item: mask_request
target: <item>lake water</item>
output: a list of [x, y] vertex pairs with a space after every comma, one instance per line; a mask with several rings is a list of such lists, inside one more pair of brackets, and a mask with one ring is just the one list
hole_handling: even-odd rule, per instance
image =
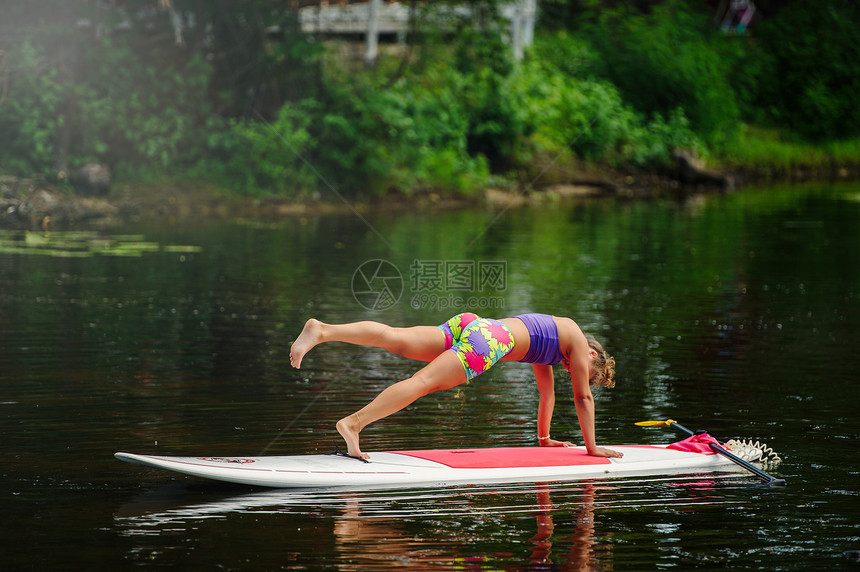
[[[345, 214], [268, 220], [180, 220], [134, 223], [111, 232], [0, 233], [0, 425], [3, 441], [2, 484], [3, 532], [0, 536], [4, 570], [163, 568], [220, 569], [612, 569], [858, 570], [860, 555], [860, 467], [858, 463], [860, 355], [860, 185], [757, 188], [682, 202], [594, 200], [510, 209]], [[352, 492], [288, 492], [219, 484], [121, 463], [113, 458], [114, 451], [213, 456], [331, 452], [339, 440], [333, 424], [417, 367], [417, 363], [376, 351], [335, 343], [313, 349], [300, 371], [289, 367], [289, 346], [308, 316], [334, 322], [370, 319], [398, 325], [437, 324], [465, 308], [498, 318], [532, 310], [569, 316], [597, 336], [618, 360], [618, 387], [596, 394], [599, 444], [662, 443], [674, 437], [668, 429], [636, 427], [634, 421], [672, 418], [693, 429], [708, 429], [721, 440], [738, 437], [767, 441], [784, 459], [772, 472], [789, 483], [786, 488], [767, 488], [752, 477], [734, 474]], [[503, 363], [461, 388], [429, 396], [361, 433], [364, 450], [534, 445], [537, 393], [528, 365]], [[567, 376], [559, 366], [553, 436], [581, 442]]]

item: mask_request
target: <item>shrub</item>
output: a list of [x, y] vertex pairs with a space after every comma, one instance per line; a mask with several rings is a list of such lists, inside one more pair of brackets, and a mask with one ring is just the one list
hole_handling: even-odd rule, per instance
[[516, 75], [515, 86], [534, 131], [533, 142], [538, 147], [555, 153], [567, 148], [586, 159], [645, 166], [664, 165], [674, 147], [699, 148], [701, 144], [694, 135], [682, 110], [676, 109], [667, 114], [668, 120], [656, 113], [650, 120], [624, 102], [618, 90], [608, 81], [588, 76], [595, 58], [589, 47], [581, 41], [562, 33], [538, 39], [534, 56], [524, 61]]
[[833, 2], [817, 3], [794, 2], [789, 4], [772, 19], [763, 21], [756, 30], [761, 50], [758, 54], [766, 58], [769, 65], [763, 67], [758, 78], [757, 105], [769, 110], [769, 118], [774, 124], [789, 127], [799, 134], [814, 140], [838, 139], [860, 135], [860, 108], [857, 104], [857, 94], [860, 90], [860, 43], [856, 34], [860, 23], [860, 6], [855, 2], [838, 0]]
[[108, 38], [98, 41], [73, 37], [80, 54], [78, 60], [65, 60], [27, 40], [7, 55], [15, 71], [7, 96], [0, 103], [0, 126], [4, 134], [0, 147], [0, 166], [21, 174], [40, 172], [47, 173], [66, 161], [72, 165], [94, 160], [105, 161], [115, 166], [125, 163], [144, 164], [152, 168], [165, 169], [182, 161], [188, 150], [196, 144], [194, 139], [210, 108], [200, 94], [206, 90], [210, 69], [201, 56], [180, 59], [170, 58], [156, 45], [143, 57], [128, 44], [115, 42]]
[[192, 169], [193, 176], [225, 186], [240, 194], [261, 195], [311, 195], [321, 184], [308, 159], [316, 145], [307, 128], [314, 119], [314, 106], [312, 102], [306, 101], [295, 104], [285, 104], [271, 122], [261, 119], [237, 119], [223, 120], [213, 116], [207, 124], [206, 147]]
[[348, 84], [334, 76], [326, 79], [327, 95], [320, 104], [319, 119], [313, 126], [313, 133], [326, 153], [316, 153], [313, 160], [338, 189], [350, 193], [378, 194], [393, 189], [411, 192], [424, 189], [451, 190], [468, 193], [484, 184], [489, 174], [486, 158], [469, 153], [469, 134], [473, 126], [468, 98], [463, 95], [468, 80], [451, 68], [438, 64], [423, 69], [420, 75], [407, 74], [393, 82], [370, 71], [351, 74]]
[[678, 0], [670, 0], [654, 7], [649, 13], [639, 13], [630, 8], [602, 9], [595, 11], [581, 31], [597, 50], [601, 57], [595, 62], [595, 72], [617, 86], [625, 100], [641, 112], [669, 117], [679, 107], [689, 119], [691, 127], [705, 138], [709, 144], [719, 147], [732, 137], [739, 115], [735, 94], [729, 80], [730, 67], [734, 59], [728, 57], [709, 29], [710, 17], [698, 7]]
[[24, 41], [17, 53], [11, 55], [3, 54], [3, 64], [17, 70], [9, 86], [4, 77], [4, 91], [0, 104], [0, 152], [0, 167], [19, 174], [30, 174], [36, 172], [47, 172], [54, 162], [56, 133], [62, 120], [59, 109], [62, 98], [62, 90], [56, 79], [58, 70], [45, 64], [41, 54], [29, 41]]

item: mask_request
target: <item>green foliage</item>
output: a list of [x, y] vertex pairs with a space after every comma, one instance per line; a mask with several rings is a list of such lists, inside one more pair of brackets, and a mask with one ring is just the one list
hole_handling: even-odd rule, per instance
[[314, 156], [315, 162], [322, 165], [330, 180], [345, 192], [361, 192], [375, 194], [393, 189], [409, 192], [424, 189], [451, 190], [467, 193], [473, 191], [486, 181], [488, 174], [486, 162], [481, 156], [470, 156], [467, 150], [467, 138], [470, 125], [467, 110], [458, 94], [459, 81], [454, 73], [441, 67], [426, 71], [427, 75], [419, 78], [403, 78], [390, 85], [383, 83], [371, 73], [351, 77], [352, 86], [328, 80], [329, 97], [316, 131], [320, 144], [328, 152]]
[[[702, 5], [680, 1], [648, 2], [649, 10], [636, 10], [642, 3], [552, 2], [551, 12], [585, 25], [564, 32], [565, 22], [545, 22], [524, 62], [514, 62], [497, 0], [469, 2], [477, 18], [449, 9], [458, 2], [427, 3], [417, 21], [422, 33], [399, 58], [382, 53], [374, 69], [356, 69], [341, 52], [322, 58], [323, 45], [298, 30], [297, 11], [274, 8], [269, 0], [248, 0], [226, 9], [224, 1], [186, 0], [181, 9], [193, 13], [196, 25], [183, 28], [185, 45], [175, 46], [170, 12], [154, 8], [151, 0], [122, 0], [114, 2], [44, 0], [44, 10], [34, 12], [25, 0], [13, 0], [4, 15], [9, 26], [23, 30], [21, 42], [0, 37], [0, 169], [26, 175], [95, 160], [108, 163], [119, 178], [164, 176], [206, 182], [252, 195], [319, 196], [330, 185], [345, 195], [432, 190], [467, 194], [488, 185], [495, 174], [510, 179], [538, 153], [558, 157], [570, 154], [591, 161], [648, 168], [664, 166], [675, 147], [693, 148], [701, 155], [717, 152], [726, 162], [754, 161], [771, 144], [775, 160], [800, 164], [810, 150], [777, 137], [735, 136], [742, 112], [745, 121], [790, 127], [810, 139], [846, 138], [849, 143], [827, 149], [827, 157], [857, 156], [853, 138], [860, 134], [860, 107], [853, 102], [860, 87], [860, 44], [855, 40], [859, 8], [846, 0], [819, 5], [797, 2], [752, 29], [757, 38], [726, 36], [715, 31]], [[100, 24], [89, 31], [72, 25], [82, 17]]]
[[534, 57], [539, 58], [544, 62], [548, 68], [557, 70], [566, 75], [584, 78], [593, 76], [600, 65], [600, 55], [592, 45], [586, 39], [564, 31], [540, 34], [535, 39], [535, 44], [533, 50]]
[[[94, 159], [114, 164], [141, 163], [157, 169], [165, 169], [182, 161], [210, 109], [204, 94], [211, 71], [201, 56], [179, 57], [158, 45], [153, 46], [143, 55], [133, 40], [73, 38], [66, 48], [74, 55], [60, 56], [28, 40], [6, 55], [15, 71], [6, 97], [0, 105], [0, 125], [7, 136], [0, 144], [0, 166], [19, 173], [48, 172], [67, 154], [70, 167]], [[61, 135], [62, 129], [68, 130], [68, 139], [64, 141]]]
[[28, 174], [40, 172], [48, 173], [55, 162], [57, 130], [67, 119], [59, 113], [64, 96], [64, 90], [58, 79], [58, 70], [46, 60], [44, 51], [40, 50], [29, 41], [24, 41], [17, 52], [10, 54], [0, 54], [5, 69], [13, 68], [12, 80], [6, 79], [4, 92], [0, 100], [0, 159], [0, 167], [15, 173]]
[[102, 44], [92, 46], [89, 55], [99, 64], [90, 67], [79, 88], [82, 94], [74, 103], [84, 121], [79, 126], [80, 142], [79, 153], [101, 158], [113, 163], [142, 163], [156, 169], [167, 169], [182, 162], [187, 151], [196, 144], [195, 139], [210, 109], [206, 99], [199, 96], [205, 92], [212, 70], [199, 54], [187, 58], [165, 46], [153, 46], [146, 57], [141, 57], [135, 42], [119, 42], [104, 40]]
[[792, 2], [771, 20], [765, 20], [756, 31], [760, 46], [759, 56], [766, 58], [767, 65], [762, 67], [758, 80], [758, 105], [769, 110], [769, 118], [774, 124], [786, 126], [813, 140], [836, 139], [860, 135], [860, 108], [857, 104], [857, 95], [860, 90], [860, 42], [857, 37], [860, 24], [860, 7], [856, 2], [839, 0], [825, 3]]
[[[195, 27], [185, 21], [183, 46], [175, 45], [170, 12], [154, 9], [150, 1], [127, 0], [119, 6], [87, 1], [72, 4], [53, 0], [41, 9], [18, 0], [12, 3], [10, 19], [23, 30], [24, 41], [17, 43], [0, 41], [0, 81], [4, 84], [0, 101], [0, 128], [6, 137], [0, 143], [0, 168], [22, 174], [53, 172], [55, 167], [97, 161], [110, 164], [115, 174], [150, 173], [176, 174], [191, 165], [207, 163], [206, 154], [214, 148], [219, 151], [250, 135], [229, 117], [252, 116], [271, 107], [273, 117], [286, 99], [304, 91], [318, 48], [296, 32], [295, 11], [272, 11], [270, 3], [260, 0], [245, 2], [230, 11], [208, 2], [193, 2]], [[263, 27], [277, 23], [282, 31], [281, 36], [268, 40]], [[75, 23], [85, 20], [102, 31], [96, 35]], [[209, 173], [218, 169], [198, 168], [196, 173]]]
[[595, 71], [617, 86], [625, 100], [644, 113], [668, 116], [681, 107], [695, 131], [703, 136], [711, 145], [719, 147], [731, 138], [739, 116], [735, 95], [728, 78], [732, 59], [727, 56], [709, 29], [710, 16], [695, 5], [677, 0], [669, 0], [646, 13], [638, 13], [627, 7], [593, 12], [589, 23], [580, 31], [601, 54]]
[[453, 78], [458, 90], [458, 97], [463, 103], [469, 124], [467, 133], [468, 149], [471, 156], [485, 156], [494, 172], [504, 172], [522, 154], [521, 141], [529, 132], [529, 127], [521, 108], [521, 103], [509, 88], [509, 75], [514, 68], [510, 47], [504, 40], [500, 31], [494, 27], [481, 29], [468, 27], [459, 33], [453, 47], [452, 66], [459, 73]]
[[624, 101], [615, 86], [605, 80], [589, 77], [589, 70], [595, 60], [593, 53], [586, 44], [563, 33], [539, 39], [532, 57], [523, 62], [517, 74], [516, 87], [520, 91], [529, 122], [534, 128], [533, 142], [537, 147], [555, 153], [567, 148], [586, 159], [631, 164], [638, 166], [658, 166], [667, 163], [671, 150], [675, 147], [695, 148], [701, 145], [691, 130], [683, 111], [679, 109], [672, 110], [667, 121], [656, 114], [649, 120]]
[[768, 168], [776, 170], [787, 171], [798, 168], [803, 169], [818, 169], [827, 172], [844, 165], [856, 165], [860, 154], [860, 138], [849, 139], [813, 144], [793, 136], [786, 137], [786, 132], [774, 129], [743, 125], [736, 140], [717, 159], [724, 165], [734, 168], [742, 168], [748, 165], [756, 165], [760, 168]]
[[208, 134], [204, 151], [192, 170], [193, 177], [226, 185], [239, 194], [262, 195], [288, 194], [293, 195], [311, 195], [319, 184], [317, 176], [307, 161], [307, 156], [316, 146], [307, 128], [313, 119], [313, 103], [308, 101], [295, 104], [285, 104], [272, 122], [256, 119], [237, 119], [223, 120], [212, 117], [207, 126]]
[[194, 13], [207, 24], [195, 27], [196, 37], [191, 38], [213, 61], [213, 72], [210, 83], [211, 93], [217, 94], [219, 111], [224, 117], [244, 117], [256, 119], [258, 113], [272, 118], [283, 103], [300, 101], [317, 95], [320, 77], [318, 65], [324, 49], [312, 36], [300, 32], [297, 10], [276, 8], [271, 0], [244, 0], [240, 2], [195, 0]]

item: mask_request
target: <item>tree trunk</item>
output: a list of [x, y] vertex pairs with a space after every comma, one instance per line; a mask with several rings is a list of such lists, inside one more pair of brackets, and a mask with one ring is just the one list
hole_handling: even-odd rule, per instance
[[365, 65], [369, 67], [374, 65], [376, 61], [378, 50], [378, 38], [379, 20], [381, 9], [381, 0], [371, 0], [368, 4], [368, 24], [366, 42], [366, 49], [364, 59]]

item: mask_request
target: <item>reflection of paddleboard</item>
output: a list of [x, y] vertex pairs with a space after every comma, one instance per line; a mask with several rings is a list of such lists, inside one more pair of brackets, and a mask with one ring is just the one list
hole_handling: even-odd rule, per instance
[[663, 445], [631, 445], [610, 447], [623, 453], [623, 458], [589, 457], [583, 447], [563, 448], [525, 447], [403, 451], [370, 453], [370, 463], [339, 454], [253, 457], [177, 457], [116, 453], [114, 457], [127, 462], [222, 481], [267, 487], [362, 487], [497, 483], [573, 480], [606, 476], [667, 475], [719, 470], [736, 470], [737, 466], [721, 455], [676, 450]]

